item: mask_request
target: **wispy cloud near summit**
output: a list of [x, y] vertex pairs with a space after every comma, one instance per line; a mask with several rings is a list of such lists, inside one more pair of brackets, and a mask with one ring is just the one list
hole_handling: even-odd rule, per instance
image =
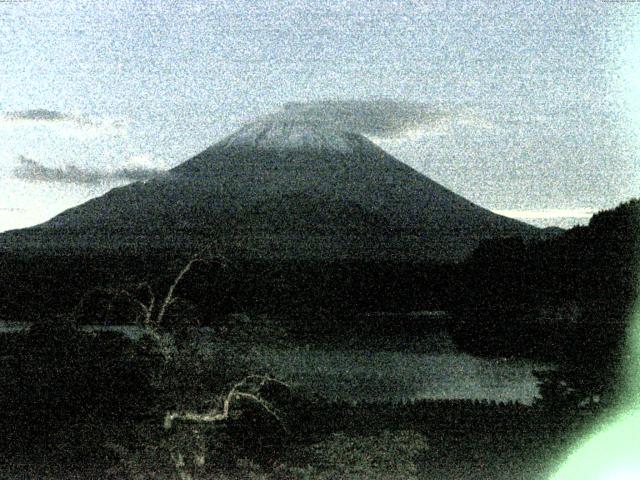
[[355, 132], [368, 136], [381, 139], [393, 139], [431, 135], [451, 134], [455, 127], [466, 126], [489, 128], [493, 127], [488, 121], [468, 112], [446, 110], [428, 104], [387, 99], [370, 99], [368, 100], [331, 100], [311, 102], [294, 102], [285, 104], [281, 110], [266, 117], [269, 119], [305, 122], [315, 124], [330, 125], [343, 130]]

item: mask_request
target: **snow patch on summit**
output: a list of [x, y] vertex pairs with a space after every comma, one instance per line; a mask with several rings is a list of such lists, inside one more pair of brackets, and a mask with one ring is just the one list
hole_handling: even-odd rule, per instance
[[366, 139], [358, 134], [341, 130], [325, 125], [307, 122], [265, 121], [259, 121], [247, 125], [222, 141], [220, 145], [226, 148], [250, 147], [250, 148], [280, 151], [295, 150], [328, 150], [335, 151], [345, 154], [350, 154], [362, 149], [364, 143], [368, 143]]

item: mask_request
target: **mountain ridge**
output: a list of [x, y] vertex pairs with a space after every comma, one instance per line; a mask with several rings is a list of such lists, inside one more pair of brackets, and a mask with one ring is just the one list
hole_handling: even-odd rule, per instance
[[153, 248], [163, 243], [178, 248], [190, 248], [217, 238], [235, 238], [263, 256], [320, 257], [342, 255], [360, 257], [375, 256], [406, 259], [427, 257], [440, 261], [454, 261], [460, 259], [484, 239], [513, 235], [536, 236], [539, 231], [536, 227], [495, 214], [465, 199], [396, 159], [362, 135], [321, 125], [292, 121], [260, 121], [249, 124], [157, 178], [116, 188], [97, 198], [61, 213], [44, 224], [0, 236], [0, 246], [25, 242], [37, 246], [38, 242], [83, 248]]

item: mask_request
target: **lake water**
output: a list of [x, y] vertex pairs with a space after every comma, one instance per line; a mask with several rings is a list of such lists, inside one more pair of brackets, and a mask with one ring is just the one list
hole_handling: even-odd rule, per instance
[[387, 351], [344, 348], [281, 348], [252, 344], [240, 352], [243, 361], [252, 364], [258, 372], [267, 372], [276, 377], [317, 395], [331, 399], [353, 401], [395, 401], [425, 399], [483, 399], [497, 401], [516, 401], [530, 405], [538, 394], [537, 380], [531, 371], [552, 368], [547, 364], [526, 360], [487, 359], [460, 352], [447, 332], [429, 333], [420, 343], [422, 348], [419, 352], [411, 351]]
[[544, 365], [522, 360], [483, 359], [461, 352], [443, 353], [371, 352], [364, 350], [278, 350], [257, 348], [250, 354], [258, 366], [284, 380], [297, 384], [302, 388], [329, 398], [345, 400], [392, 401], [423, 399], [485, 399], [499, 401], [518, 401], [529, 405], [538, 393], [537, 381], [531, 371], [535, 369], [549, 368]]
[[[544, 364], [526, 360], [489, 359], [476, 357], [459, 351], [445, 332], [431, 334], [424, 339], [425, 350], [419, 353], [400, 351], [370, 351], [358, 349], [280, 348], [252, 344], [242, 351], [243, 361], [255, 366], [256, 371], [267, 372], [312, 393], [329, 399], [367, 401], [396, 401], [422, 399], [483, 399], [499, 401], [517, 401], [529, 405], [538, 394], [537, 380], [531, 372], [551, 367]], [[134, 326], [116, 326], [110, 327], [84, 326], [85, 331], [118, 331], [134, 339], [139, 338], [144, 330]], [[23, 324], [1, 323], [0, 332], [17, 332], [27, 327]], [[210, 329], [203, 329], [202, 339], [205, 349], [212, 334]]]

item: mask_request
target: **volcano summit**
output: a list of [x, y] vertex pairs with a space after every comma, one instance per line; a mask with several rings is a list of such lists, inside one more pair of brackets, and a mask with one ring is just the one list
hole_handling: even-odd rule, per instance
[[355, 258], [367, 259], [456, 261], [466, 255], [483, 239], [520, 235], [526, 237], [537, 236], [538, 228], [497, 215], [461, 197], [404, 164], [361, 135], [314, 123], [282, 120], [266, 120], [251, 123], [160, 177], [114, 189], [102, 196], [64, 212], [39, 226], [0, 235], [0, 247], [11, 250], [21, 249], [108, 250], [138, 251], [158, 248], [184, 251], [215, 241], [232, 240], [252, 257], [326, 259]]

